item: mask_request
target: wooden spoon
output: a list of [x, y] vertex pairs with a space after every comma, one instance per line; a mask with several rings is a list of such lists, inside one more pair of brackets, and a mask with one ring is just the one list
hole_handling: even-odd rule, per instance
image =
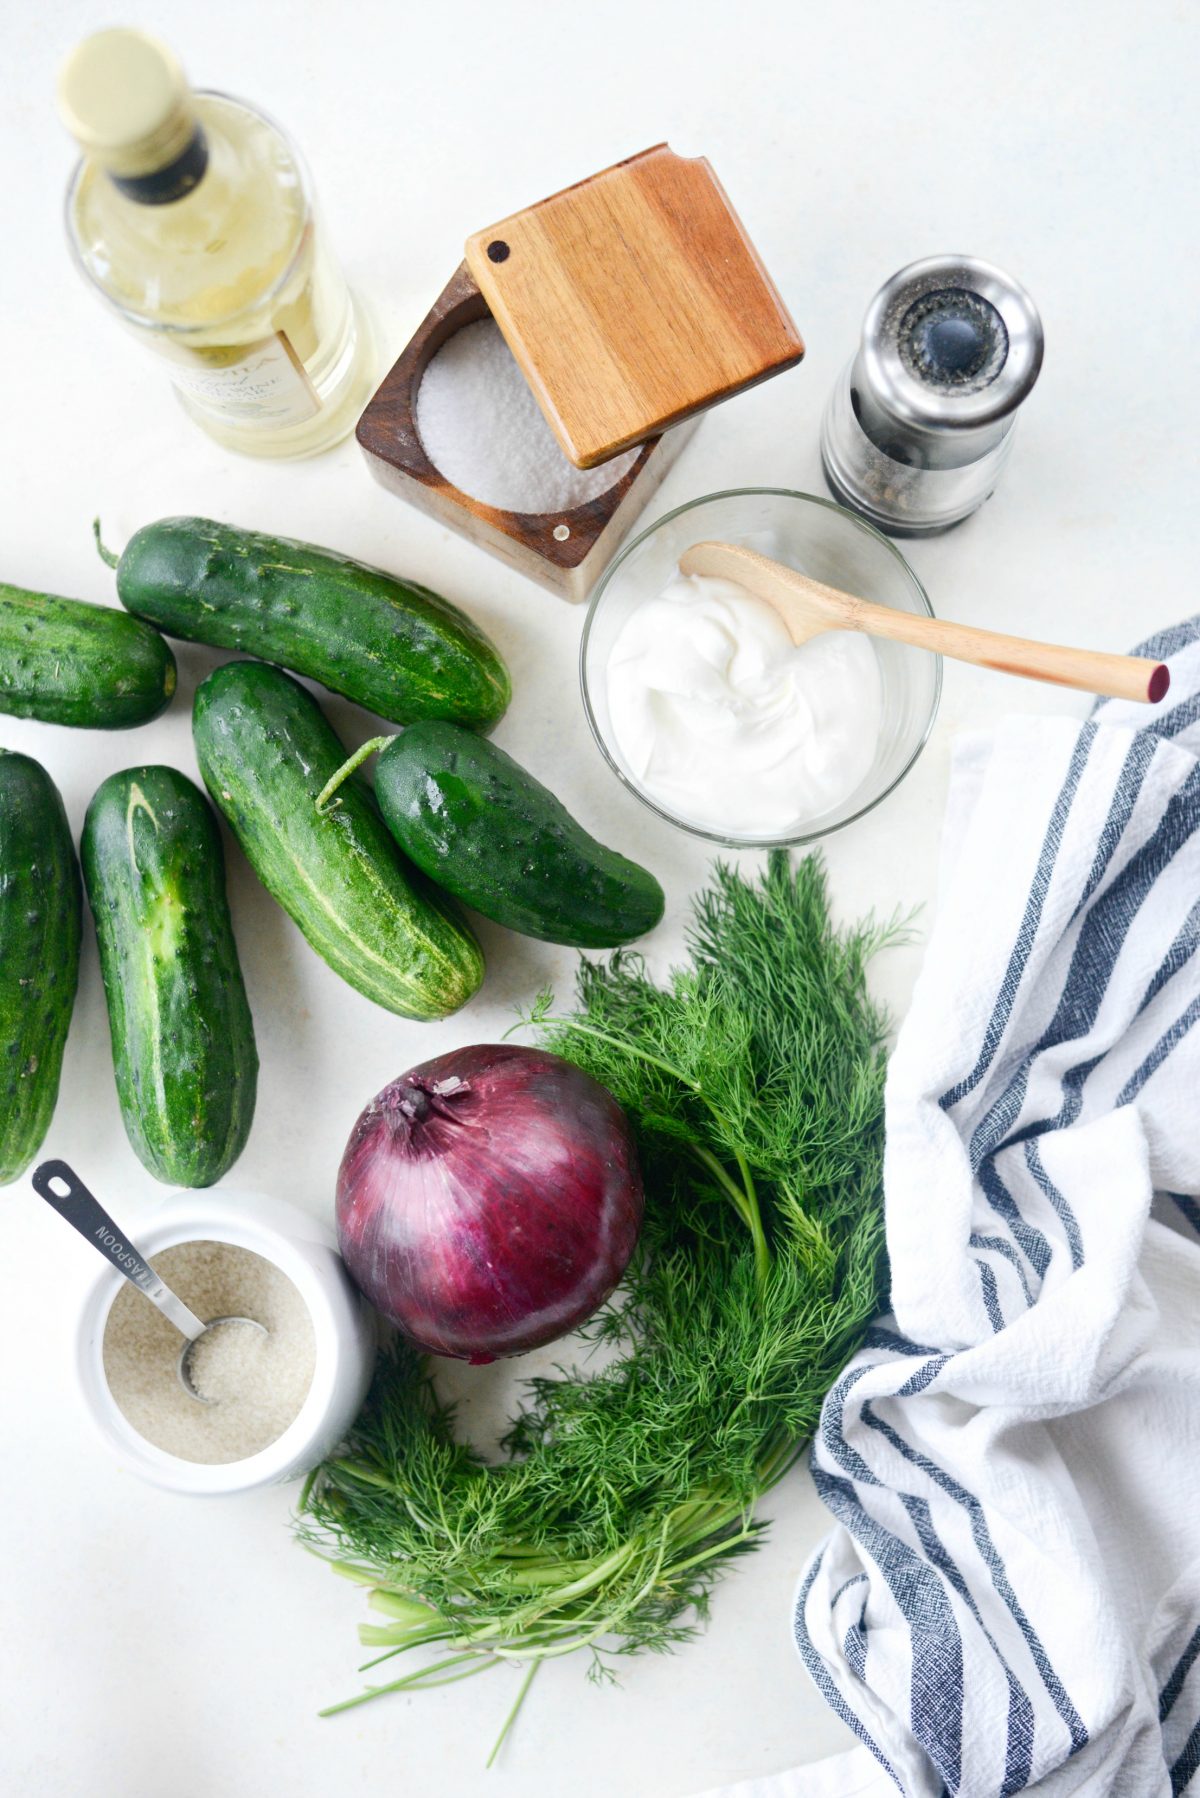
[[774, 608], [783, 619], [797, 646], [827, 630], [849, 630], [905, 643], [1000, 672], [1085, 690], [1101, 695], [1157, 704], [1170, 687], [1168, 666], [1153, 660], [1047, 644], [894, 609], [858, 598], [817, 581], [752, 550], [722, 542], [708, 541], [692, 545], [678, 560], [683, 574], [718, 577], [735, 582]]

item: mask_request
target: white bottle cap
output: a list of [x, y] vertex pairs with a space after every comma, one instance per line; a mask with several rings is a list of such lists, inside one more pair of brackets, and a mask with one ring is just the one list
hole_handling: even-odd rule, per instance
[[77, 46], [64, 63], [58, 82], [58, 103], [61, 119], [86, 153], [92, 155], [113, 175], [134, 178], [154, 173], [175, 161], [187, 149], [196, 128], [189, 89], [180, 65], [169, 49], [154, 37], [134, 29], [116, 28], [95, 33]]

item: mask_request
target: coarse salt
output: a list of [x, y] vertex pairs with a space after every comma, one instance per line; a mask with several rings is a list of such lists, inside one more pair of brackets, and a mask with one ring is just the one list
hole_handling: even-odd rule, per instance
[[561, 450], [496, 322], [488, 318], [463, 327], [446, 342], [426, 368], [417, 395], [416, 424], [424, 450], [438, 471], [459, 490], [486, 505], [510, 511], [545, 514], [567, 511], [609, 491], [638, 457], [636, 447], [591, 470], [578, 470]]

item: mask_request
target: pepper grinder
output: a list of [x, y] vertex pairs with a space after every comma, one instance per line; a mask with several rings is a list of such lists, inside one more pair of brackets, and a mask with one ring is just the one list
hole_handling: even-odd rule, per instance
[[821, 450], [826, 480], [835, 498], [892, 536], [928, 535], [963, 521], [990, 496], [1011, 450], [1015, 413], [1034, 385], [1042, 363], [1044, 340], [1040, 315], [1025, 288], [998, 268], [972, 256], [937, 256], [910, 263], [882, 286], [867, 311], [859, 349], [832, 392], [822, 423]]

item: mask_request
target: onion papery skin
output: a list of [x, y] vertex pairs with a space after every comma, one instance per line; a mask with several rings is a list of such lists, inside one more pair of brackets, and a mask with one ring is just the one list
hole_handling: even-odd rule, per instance
[[450, 1052], [409, 1070], [382, 1090], [362, 1112], [351, 1134], [337, 1177], [337, 1223], [342, 1259], [366, 1298], [415, 1345], [434, 1354], [480, 1363], [528, 1351], [566, 1334], [590, 1316], [614, 1290], [633, 1253], [643, 1215], [643, 1189], [634, 1142], [626, 1117], [609, 1091], [573, 1064], [548, 1052], [511, 1045], [478, 1045]]

